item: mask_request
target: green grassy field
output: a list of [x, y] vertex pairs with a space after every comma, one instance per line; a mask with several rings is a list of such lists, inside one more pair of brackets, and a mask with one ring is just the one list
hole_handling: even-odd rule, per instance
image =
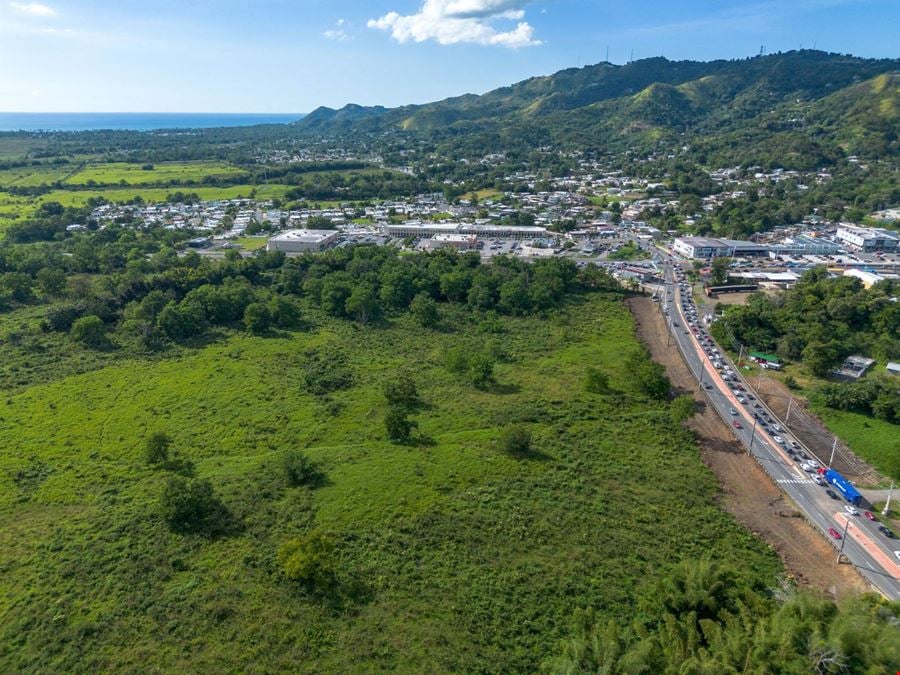
[[49, 185], [64, 178], [79, 168], [77, 164], [54, 166], [38, 166], [18, 167], [0, 171], [0, 187], [33, 187], [45, 184]]
[[[308, 329], [264, 338], [226, 332], [203, 348], [178, 350], [170, 359], [151, 361], [125, 359], [78, 375], [41, 371], [40, 383], [21, 386], [0, 405], [0, 671], [144, 671], [149, 665], [163, 671], [532, 672], [568, 632], [573, 609], [592, 605], [606, 619], [630, 617], [639, 590], [678, 560], [707, 554], [732, 564], [751, 578], [772, 584], [779, 568], [774, 554], [715, 505], [716, 480], [704, 466], [690, 434], [671, 424], [667, 406], [641, 400], [622, 362], [637, 346], [630, 315], [619, 301], [596, 295], [574, 300], [554, 317], [502, 319], [505, 333], [485, 333], [463, 308], [452, 308], [455, 331], [426, 331], [405, 316], [388, 324], [363, 328], [307, 310]], [[156, 510], [166, 472], [148, 468], [140, 458], [143, 439], [157, 429], [172, 435], [177, 452], [195, 462], [197, 475], [211, 480], [237, 525], [228, 536], [211, 539], [171, 534]], [[317, 526], [334, 533], [340, 593], [327, 598], [310, 595], [283, 579], [274, 555], [281, 542]], [[384, 438], [381, 383], [405, 369], [417, 382], [424, 405], [415, 415], [423, 442], [396, 446]], [[508, 357], [496, 369], [497, 385], [481, 391], [461, 381], [441, 366], [441, 355], [453, 345], [476, 349], [489, 342], [501, 344]], [[313, 397], [302, 385], [303, 354], [309, 349], [346, 360], [354, 385], [323, 398]], [[321, 465], [327, 480], [317, 488], [287, 488], [276, 465], [285, 449], [302, 449]], [[535, 456], [513, 459], [494, 446], [501, 429], [513, 422], [533, 432]], [[608, 372], [615, 395], [585, 394], [580, 380], [589, 364]]]
[[900, 432], [897, 425], [858, 413], [831, 409], [816, 402], [814, 396], [810, 403], [813, 410], [832, 432], [848, 445], [853, 452], [890, 478], [900, 481]]
[[73, 185], [86, 185], [90, 180], [100, 185], [116, 185], [123, 181], [130, 185], [141, 185], [165, 183], [176, 181], [199, 181], [208, 176], [217, 177], [234, 177], [244, 175], [246, 172], [232, 165], [222, 162], [213, 162], [194, 161], [190, 162], [168, 162], [154, 163], [152, 171], [144, 169], [142, 164], [122, 163], [98, 163], [90, 164], [67, 179], [66, 183]]
[[268, 236], [254, 237], [256, 236], [250, 236], [248, 237], [241, 237], [234, 240], [234, 243], [238, 244], [243, 250], [251, 251], [260, 249], [264, 247], [269, 238]]

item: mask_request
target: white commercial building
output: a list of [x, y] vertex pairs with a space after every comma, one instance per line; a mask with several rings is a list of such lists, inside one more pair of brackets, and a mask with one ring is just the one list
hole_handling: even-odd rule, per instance
[[337, 230], [317, 230], [293, 229], [281, 232], [269, 239], [266, 246], [267, 251], [282, 251], [286, 253], [292, 253], [310, 251], [321, 251], [334, 243], [340, 234]]
[[843, 225], [836, 231], [836, 238], [846, 245], [858, 251], [896, 251], [900, 246], [900, 239], [897, 234], [878, 228], [865, 228], [848, 225]]

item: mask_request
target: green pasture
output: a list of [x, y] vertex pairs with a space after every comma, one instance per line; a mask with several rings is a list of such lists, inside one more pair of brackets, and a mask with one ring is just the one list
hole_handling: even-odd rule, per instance
[[[203, 346], [179, 349], [168, 359], [120, 359], [76, 375], [44, 371], [44, 380], [10, 392], [0, 407], [0, 669], [8, 672], [135, 671], [152, 667], [167, 672], [231, 670], [246, 672], [532, 672], [569, 631], [573, 610], [593, 606], [605, 620], [633, 615], [637, 592], [680, 559], [712, 555], [764, 584], [773, 584], [779, 566], [773, 553], [716, 506], [717, 485], [687, 431], [673, 425], [666, 405], [642, 400], [622, 362], [638, 346], [629, 314], [619, 301], [597, 295], [579, 298], [549, 318], [508, 318], [488, 334], [465, 308], [444, 308], [444, 330], [422, 330], [407, 316], [367, 328], [307, 311], [305, 329], [258, 338], [227, 330]], [[144, 440], [154, 430], [171, 435], [175, 452], [194, 463], [196, 475], [210, 479], [235, 523], [229, 534], [214, 538], [170, 533], [158, 513], [158, 500], [168, 472], [148, 467], [141, 457]], [[297, 588], [283, 577], [274, 555], [281, 542], [317, 527], [331, 533], [336, 545], [338, 589], [326, 598]], [[396, 446], [384, 437], [382, 383], [407, 371], [417, 383], [422, 404], [412, 416], [419, 424], [416, 443]], [[480, 391], [443, 368], [441, 355], [456, 345], [474, 351], [488, 347], [503, 354], [494, 385]], [[315, 397], [303, 386], [304, 361], [312, 349], [351, 370], [351, 387]], [[279, 457], [289, 449], [303, 450], [321, 467], [326, 479], [318, 488], [289, 488], [281, 476]], [[503, 454], [494, 442], [508, 423], [532, 432], [534, 455], [517, 459]], [[610, 375], [611, 394], [585, 394], [581, 380], [591, 364]], [[77, 347], [58, 359], [80, 358]]]

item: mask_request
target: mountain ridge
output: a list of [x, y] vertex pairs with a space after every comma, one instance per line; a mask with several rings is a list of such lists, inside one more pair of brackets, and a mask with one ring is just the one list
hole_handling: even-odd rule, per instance
[[[536, 141], [580, 145], [593, 140], [607, 144], [647, 136], [646, 140], [673, 139], [684, 133], [732, 132], [752, 122], [759, 125], [772, 124], [772, 115], [796, 113], [802, 118], [807, 112], [833, 126], [842, 124], [816, 107], [817, 103], [846, 89], [839, 108], [858, 117], [863, 113], [843, 98], [861, 99], [873, 96], [873, 86], [857, 86], [879, 77], [889, 95], [878, 94], [886, 100], [896, 93], [900, 59], [870, 59], [811, 50], [801, 50], [739, 60], [676, 61], [655, 57], [618, 65], [605, 62], [534, 77], [478, 95], [466, 94], [430, 103], [391, 108], [350, 104], [337, 110], [321, 108], [294, 124], [301, 133], [334, 134], [385, 132], [486, 133], [507, 136], [514, 130], [533, 134]], [[889, 151], [896, 147], [896, 118], [882, 119], [875, 144]]]

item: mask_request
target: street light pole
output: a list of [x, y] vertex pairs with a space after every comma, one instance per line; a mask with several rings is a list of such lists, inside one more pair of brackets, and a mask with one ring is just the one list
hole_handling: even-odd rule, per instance
[[830, 468], [833, 464], [833, 460], [835, 453], [837, 445], [838, 440], [836, 436], [835, 436], [833, 441], [833, 445], [830, 458], [829, 461], [829, 466]]
[[752, 456], [753, 446], [755, 439], [755, 431], [757, 427], [758, 422], [758, 418], [754, 418], [754, 421], [751, 433], [751, 437], [748, 449], [748, 453]]
[[787, 413], [785, 419], [786, 426], [789, 422], [792, 406], [793, 400], [792, 396], [789, 396], [789, 403]]
[[888, 516], [890, 512], [890, 504], [893, 490], [896, 484], [892, 481], [885, 506], [882, 512], [882, 516]]
[[845, 515], [845, 525], [841, 540], [841, 545], [838, 554], [837, 561], [839, 565], [843, 554], [844, 546], [846, 541], [847, 533], [849, 529], [850, 521], [849, 516]]

